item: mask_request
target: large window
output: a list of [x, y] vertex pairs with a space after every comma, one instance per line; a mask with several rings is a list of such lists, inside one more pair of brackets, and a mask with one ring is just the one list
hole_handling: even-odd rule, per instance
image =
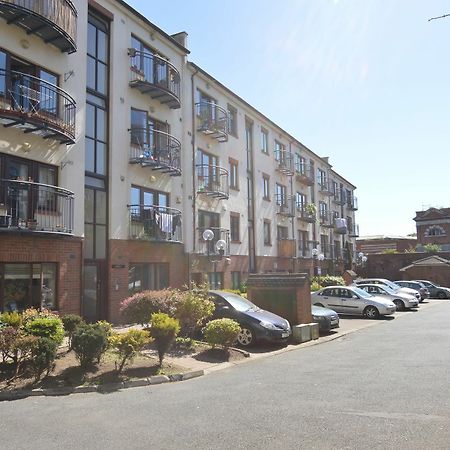
[[231, 212], [230, 215], [230, 237], [232, 242], [240, 242], [240, 215], [239, 213]]
[[275, 160], [280, 162], [284, 162], [285, 158], [285, 146], [278, 141], [276, 139], [274, 142], [274, 152]]
[[296, 202], [296, 207], [299, 211], [303, 211], [305, 209], [307, 202], [307, 197], [305, 194], [298, 192], [296, 192], [295, 200]]
[[161, 290], [169, 287], [169, 263], [130, 263], [129, 268], [129, 279], [128, 286], [130, 294], [145, 290]]
[[261, 151], [266, 154], [270, 153], [269, 152], [268, 139], [268, 131], [262, 128], [261, 129]]
[[24, 263], [17, 264], [13, 263], [9, 264], [0, 264], [0, 302], [0, 306], [3, 311], [21, 311], [29, 307], [37, 308], [56, 309], [57, 263], [34, 263], [30, 264]]
[[238, 161], [234, 159], [230, 158], [229, 159], [229, 184], [231, 189], [238, 190], [239, 188], [238, 166]]
[[277, 205], [283, 205], [283, 206], [287, 205], [287, 190], [286, 186], [276, 183], [276, 201]]
[[302, 230], [298, 230], [298, 247], [299, 255], [304, 257], [309, 255], [308, 254], [309, 243], [308, 240], [308, 231]]
[[263, 189], [263, 199], [269, 201], [270, 201], [270, 176], [265, 174], [262, 175]]
[[89, 15], [87, 46], [87, 88], [100, 94], [107, 95], [108, 83], [108, 30], [107, 26], [103, 21], [99, 20], [91, 15]]
[[228, 115], [228, 128], [229, 134], [230, 134], [235, 137], [237, 137], [237, 109], [229, 104], [227, 105]]
[[263, 225], [264, 228], [263, 229], [264, 245], [266, 246], [270, 246], [271, 244], [271, 224], [270, 220], [264, 220]]
[[277, 239], [280, 240], [287, 240], [288, 238], [288, 227], [286, 226], [277, 226]]

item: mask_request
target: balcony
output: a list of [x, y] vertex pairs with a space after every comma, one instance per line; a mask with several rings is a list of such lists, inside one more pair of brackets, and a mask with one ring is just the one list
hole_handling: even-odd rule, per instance
[[296, 170], [296, 175], [295, 180], [307, 186], [313, 186], [314, 184], [314, 168], [310, 166], [300, 165]]
[[165, 242], [182, 243], [182, 218], [181, 211], [173, 208], [154, 205], [136, 204], [138, 205], [128, 205], [129, 215], [129, 233], [130, 239], [134, 239], [161, 242]]
[[212, 102], [201, 102], [195, 104], [197, 120], [197, 131], [202, 132], [202, 133], [215, 139], [219, 142], [228, 142], [228, 112], [223, 108]]
[[348, 230], [349, 237], [358, 237], [359, 235], [359, 225], [357, 224], [349, 224], [348, 228], [349, 232]]
[[[230, 254], [230, 230], [217, 227], [200, 227], [197, 229], [198, 233], [198, 253], [214, 258], [228, 257]], [[226, 243], [223, 254], [217, 252], [216, 243], [220, 240], [222, 240]], [[203, 237], [203, 232], [208, 229], [214, 233], [214, 236], [212, 240], [206, 241]]]
[[295, 217], [294, 204], [292, 197], [288, 196], [275, 195], [276, 211], [276, 213], [283, 216], [288, 217]]
[[330, 228], [334, 227], [334, 218], [332, 214], [328, 211], [323, 211], [319, 212], [319, 222], [320, 226], [328, 228]]
[[63, 52], [71, 53], [76, 51], [77, 16], [77, 12], [72, 2], [68, 0], [0, 0], [0, 17], [4, 19], [7, 23], [16, 25], [24, 29], [28, 35], [34, 34], [42, 39], [45, 43], [49, 43], [57, 47]]
[[282, 257], [291, 258], [296, 257], [296, 240], [294, 239], [278, 239], [277, 242], [278, 257]]
[[318, 188], [319, 192], [323, 194], [323, 195], [332, 196], [334, 195], [330, 184], [329, 181], [321, 179], [319, 179], [318, 182]]
[[317, 218], [316, 213], [310, 210], [305, 206], [298, 205], [300, 206], [296, 206], [297, 218], [305, 222], [310, 223], [315, 223]]
[[206, 196], [223, 200], [229, 198], [229, 175], [228, 170], [219, 166], [203, 164], [196, 166], [197, 184], [197, 193], [206, 195]]
[[332, 200], [334, 204], [339, 205], [341, 206], [346, 204], [345, 194], [339, 189], [333, 193], [333, 197]]
[[58, 186], [54, 186], [22, 180], [1, 179], [0, 184], [0, 231], [21, 231], [37, 233], [59, 233], [72, 234], [74, 223], [74, 193]]
[[74, 99], [67, 93], [57, 86], [30, 75], [15, 71], [0, 69], [0, 121], [5, 128], [16, 127], [20, 129], [25, 133], [32, 133], [40, 135], [45, 139], [54, 139], [62, 143], [73, 144], [75, 140], [75, 121], [76, 105]]
[[139, 51], [133, 48], [128, 48], [128, 54], [130, 57], [130, 80], [129, 85], [163, 104], [167, 105], [171, 109], [177, 109], [181, 107], [180, 94], [180, 88], [181, 80], [179, 72], [170, 62], [160, 57], [150, 53]]
[[347, 234], [348, 231], [347, 222], [345, 218], [337, 217], [335, 218], [334, 219], [334, 232], [338, 234]]
[[132, 164], [139, 164], [143, 167], [148, 167], [153, 170], [172, 176], [181, 176], [181, 145], [180, 141], [170, 134], [156, 130], [150, 130], [143, 128], [133, 128], [129, 130], [130, 134], [130, 157], [129, 162]]
[[353, 196], [347, 198], [346, 205], [347, 203], [347, 208], [354, 211], [358, 210], [358, 204], [357, 197]]
[[284, 175], [289, 176], [294, 176], [294, 166], [293, 155], [287, 151], [283, 150], [279, 150], [281, 151], [276, 152], [275, 156], [276, 166], [276, 170]]

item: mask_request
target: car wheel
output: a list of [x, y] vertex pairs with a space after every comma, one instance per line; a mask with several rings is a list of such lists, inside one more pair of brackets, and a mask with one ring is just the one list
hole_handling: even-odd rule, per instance
[[442, 291], [439, 291], [437, 294], [437, 298], [440, 299], [446, 299], [447, 297], [446, 293]]
[[397, 312], [398, 311], [403, 311], [405, 308], [405, 306], [402, 300], [396, 299], [392, 302], [395, 304]]
[[238, 335], [237, 339], [237, 343], [242, 346], [245, 347], [251, 346], [255, 341], [255, 336], [253, 331], [249, 328], [245, 326], [241, 326], [241, 330]]
[[378, 310], [376, 307], [372, 306], [367, 306], [364, 311], [364, 315], [366, 318], [373, 319], [377, 319], [379, 316], [380, 315]]

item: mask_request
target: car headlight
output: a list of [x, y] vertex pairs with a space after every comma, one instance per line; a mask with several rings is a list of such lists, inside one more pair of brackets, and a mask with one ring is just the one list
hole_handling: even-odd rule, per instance
[[272, 330], [276, 330], [277, 328], [273, 323], [264, 321], [262, 321], [261, 320], [260, 325], [264, 328]]

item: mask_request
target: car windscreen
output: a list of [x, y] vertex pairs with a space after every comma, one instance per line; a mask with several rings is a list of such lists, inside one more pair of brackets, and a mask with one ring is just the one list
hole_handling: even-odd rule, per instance
[[387, 286], [391, 288], [392, 290], [396, 291], [401, 288], [401, 286], [389, 280], [383, 280], [383, 283]]
[[369, 298], [373, 296], [364, 290], [360, 288], [356, 287], [355, 287], [351, 289], [354, 290], [352, 291], [360, 297], [363, 298]]
[[247, 311], [253, 309], [258, 309], [258, 307], [248, 300], [242, 297], [232, 293], [222, 293], [221, 295], [230, 303], [232, 307], [241, 312]]
[[387, 293], [392, 295], [395, 294], [395, 290], [393, 289], [389, 286], [386, 285], [382, 287], [384, 288], [384, 289]]

